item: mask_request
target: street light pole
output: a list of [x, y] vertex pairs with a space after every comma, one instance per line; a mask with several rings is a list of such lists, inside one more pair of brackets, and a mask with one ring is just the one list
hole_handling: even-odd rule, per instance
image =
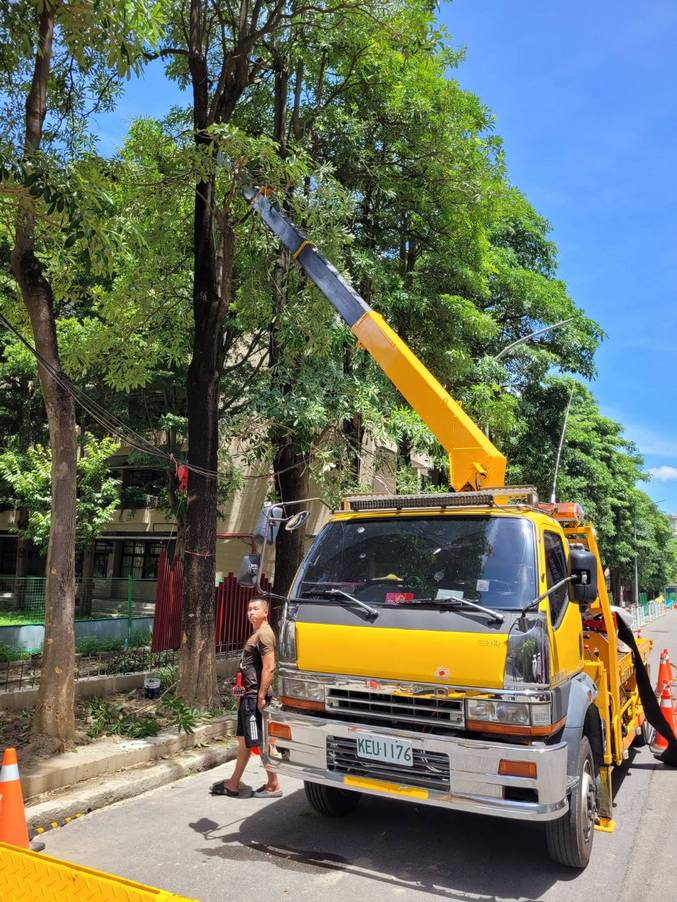
[[568, 318], [535, 331], [514, 341], [501, 350], [498, 354], [494, 355], [493, 359], [498, 360], [517, 346], [535, 337], [560, 327], [570, 322], [574, 317], [570, 317]]
[[[538, 336], [560, 327], [570, 322], [575, 317], [570, 317], [563, 320], [532, 332], [524, 336], [509, 344], [490, 359], [498, 360], [518, 346]], [[489, 426], [485, 425], [484, 430], [485, 434], [489, 439]]]
[[556, 490], [558, 473], [567, 424], [575, 387], [573, 384], [572, 386], [565, 413], [557, 451], [551, 496], [550, 501], [552, 504], [556, 503]]

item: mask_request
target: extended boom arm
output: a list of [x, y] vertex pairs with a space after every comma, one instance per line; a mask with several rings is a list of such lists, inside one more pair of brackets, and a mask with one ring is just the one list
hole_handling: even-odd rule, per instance
[[368, 352], [425, 423], [448, 453], [450, 485], [457, 491], [474, 490], [481, 487], [503, 487], [506, 461], [504, 457], [379, 314], [372, 309], [312, 244], [267, 199], [265, 190], [247, 189], [242, 192], [267, 226], [279, 239], [345, 321], [359, 342]]

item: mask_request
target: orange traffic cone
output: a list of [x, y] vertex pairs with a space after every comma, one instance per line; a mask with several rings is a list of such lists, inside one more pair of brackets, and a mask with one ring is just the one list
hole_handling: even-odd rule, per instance
[[661, 652], [656, 689], [656, 695], [661, 697], [664, 686], [670, 687], [672, 682], [672, 669], [669, 660], [667, 649], [665, 649]]
[[[662, 691], [660, 701], [660, 707], [665, 718], [672, 731], [673, 735], [677, 738], [677, 715], [674, 708], [671, 691], [669, 685], [665, 685]], [[656, 731], [655, 738], [651, 748], [655, 753], [659, 753], [665, 750], [668, 746], [668, 742], [660, 732]]]
[[0, 772], [0, 841], [27, 849], [30, 847], [17, 761], [16, 749], [8, 747], [3, 754], [2, 765]]

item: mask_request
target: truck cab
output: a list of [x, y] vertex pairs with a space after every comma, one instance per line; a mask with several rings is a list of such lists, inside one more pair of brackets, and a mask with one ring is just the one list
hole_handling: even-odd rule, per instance
[[[612, 738], [608, 685], [601, 686], [602, 648], [588, 654], [581, 607], [594, 619], [598, 572], [586, 577], [592, 582], [581, 606], [573, 589], [572, 564], [582, 537], [547, 510], [539, 509], [533, 490], [501, 489], [499, 494], [464, 493], [414, 496], [356, 496], [348, 499], [317, 536], [292, 584], [280, 628], [278, 706], [265, 717], [268, 761], [281, 771], [303, 779], [310, 804], [327, 816], [351, 811], [365, 793], [506, 818], [545, 821], [549, 850], [555, 859], [578, 868], [587, 865], [599, 806], [610, 813], [610, 780], [603, 776]], [[641, 706], [622, 731], [632, 740], [641, 721]], [[602, 644], [601, 631], [592, 643]]]

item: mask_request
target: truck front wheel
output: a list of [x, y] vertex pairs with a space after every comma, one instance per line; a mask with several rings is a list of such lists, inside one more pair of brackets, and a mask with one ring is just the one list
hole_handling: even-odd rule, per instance
[[361, 793], [304, 781], [304, 788], [306, 796], [311, 806], [319, 813], [325, 816], [334, 817], [343, 816], [353, 811], [359, 803], [361, 797]]
[[595, 768], [592, 751], [587, 737], [583, 736], [580, 741], [578, 753], [578, 782], [570, 794], [569, 811], [562, 818], [546, 823], [546, 836], [548, 851], [553, 860], [566, 866], [581, 869], [586, 867], [590, 859], [597, 811], [596, 800]]

